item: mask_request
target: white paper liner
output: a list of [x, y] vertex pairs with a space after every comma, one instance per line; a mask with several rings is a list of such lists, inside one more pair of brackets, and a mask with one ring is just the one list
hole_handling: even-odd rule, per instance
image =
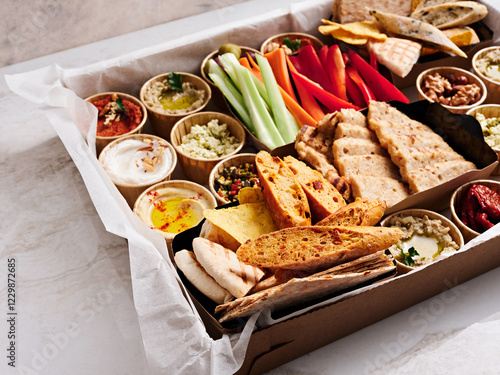
[[[41, 106], [80, 172], [99, 215], [108, 231], [128, 240], [134, 301], [139, 320], [145, 350], [151, 373], [202, 374], [231, 374], [238, 370], [243, 362], [250, 337], [259, 314], [250, 318], [241, 334], [225, 335], [220, 340], [212, 340], [208, 335], [198, 314], [180, 281], [167, 253], [166, 243], [162, 237], [150, 229], [134, 215], [95, 157], [96, 110], [92, 105], [81, 99], [95, 93], [114, 90], [137, 95], [142, 83], [156, 74], [171, 71], [185, 71], [197, 73], [203, 57], [228, 40], [255, 48], [270, 35], [288, 31], [300, 31], [315, 34], [322, 18], [330, 18], [332, 1], [316, 0], [297, 3], [234, 23], [223, 23], [209, 30], [192, 34], [152, 47], [78, 69], [64, 69], [56, 65], [30, 72], [5, 77], [10, 88], [19, 95]], [[274, 324], [311, 310], [363, 292], [374, 285], [346, 294], [273, 321], [268, 311], [261, 320], [266, 324]], [[500, 228], [495, 228], [471, 242], [461, 251], [465, 251], [473, 245], [497, 235]], [[490, 6], [490, 21], [497, 17], [499, 13]], [[496, 34], [499, 28], [493, 21], [490, 25]], [[286, 5], [286, 1], [275, 2]]]

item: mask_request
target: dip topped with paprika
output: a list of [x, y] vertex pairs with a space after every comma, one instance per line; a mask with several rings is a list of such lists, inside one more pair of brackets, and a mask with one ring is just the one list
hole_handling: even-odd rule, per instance
[[171, 241], [175, 235], [197, 225], [203, 218], [203, 211], [206, 209], [214, 209], [216, 206], [216, 201], [212, 194], [205, 187], [189, 181], [173, 180], [160, 183], [153, 186], [143, 193], [137, 200], [134, 207], [134, 211], [139, 218], [152, 229], [161, 234], [167, 241]]
[[98, 109], [98, 119], [96, 135], [100, 137], [114, 137], [126, 134], [134, 130], [142, 123], [144, 116], [142, 108], [130, 100], [123, 98], [115, 92], [111, 94], [90, 102]]

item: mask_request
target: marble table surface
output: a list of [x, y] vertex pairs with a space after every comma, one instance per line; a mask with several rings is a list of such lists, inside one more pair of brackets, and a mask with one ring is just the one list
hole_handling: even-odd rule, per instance
[[[127, 245], [125, 240], [107, 232], [99, 218], [80, 175], [60, 140], [39, 108], [11, 92], [2, 78], [0, 85], [0, 194], [2, 206], [0, 213], [0, 293], [1, 299], [0, 340], [3, 353], [0, 360], [0, 374], [148, 374], [137, 316], [133, 303]], [[500, 267], [465, 283], [273, 370], [268, 374], [421, 374], [442, 373], [465, 374], [500, 374]], [[117, 38], [69, 50], [0, 69], [0, 76], [27, 71], [55, 63], [67, 68], [83, 66], [116, 55], [118, 46], [133, 51], [150, 36], [148, 43], [155, 43], [158, 30], [173, 30], [172, 23]], [[15, 267], [15, 320], [9, 315], [8, 288], [8, 275], [10, 266]], [[15, 334], [15, 368], [9, 366], [11, 352], [9, 334]], [[197, 24], [201, 28], [210, 21], [200, 17]]]

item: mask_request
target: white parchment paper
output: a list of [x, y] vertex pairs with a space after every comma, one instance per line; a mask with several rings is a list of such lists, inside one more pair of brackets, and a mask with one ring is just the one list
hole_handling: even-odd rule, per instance
[[[186, 298], [174, 267], [168, 256], [164, 239], [149, 228], [136, 217], [95, 158], [95, 140], [96, 110], [82, 99], [92, 94], [107, 91], [127, 92], [137, 96], [141, 85], [156, 74], [172, 71], [186, 71], [198, 74], [202, 58], [222, 44], [228, 41], [256, 48], [270, 35], [287, 31], [302, 31], [317, 35], [317, 28], [322, 18], [330, 18], [332, 1], [314, 0], [299, 2], [276, 1], [276, 8], [259, 15], [234, 23], [219, 19], [214, 23], [219, 25], [205, 31], [187, 35], [156, 46], [78, 69], [64, 69], [56, 65], [30, 72], [6, 77], [9, 87], [19, 95], [41, 106], [80, 172], [99, 215], [107, 230], [128, 240], [134, 301], [138, 316], [145, 350], [152, 373], [159, 374], [233, 374], [243, 363], [249, 338], [255, 326], [258, 315], [253, 316], [248, 322], [241, 334], [227, 335], [218, 340], [211, 340], [190, 298]], [[273, 320], [269, 314], [264, 314], [262, 321], [266, 324], [274, 324], [290, 317]], [[492, 232], [491, 236], [482, 236], [480, 242], [498, 234]], [[293, 315], [303, 314], [306, 310], [302, 310]]]

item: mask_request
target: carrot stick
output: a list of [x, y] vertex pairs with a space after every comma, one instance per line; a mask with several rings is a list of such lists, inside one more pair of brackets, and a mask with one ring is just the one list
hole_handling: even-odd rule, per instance
[[286, 56], [284, 49], [279, 48], [271, 52], [264, 54], [270, 64], [277, 81], [280, 86], [295, 100], [297, 100], [290, 78], [289, 72], [287, 67]]
[[[305, 109], [281, 87], [279, 87], [282, 96], [286, 106], [292, 115], [301, 127], [303, 125], [316, 126], [317, 122], [313, 117], [309, 115]], [[250, 58], [246, 61], [250, 62], [251, 67], [244, 66], [252, 72], [257, 78], [263, 82], [263, 79], [258, 64]]]

